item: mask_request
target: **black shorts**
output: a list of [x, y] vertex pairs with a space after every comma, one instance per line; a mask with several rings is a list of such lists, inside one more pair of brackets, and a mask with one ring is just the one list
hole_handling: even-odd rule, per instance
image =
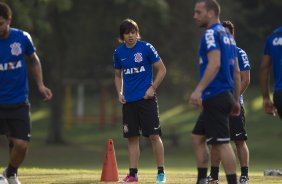
[[245, 121], [245, 114], [243, 106], [241, 106], [241, 112], [239, 116], [230, 116], [230, 123], [229, 121], [230, 129], [230, 134], [231, 140], [235, 141], [238, 140], [247, 140], [246, 126]]
[[235, 101], [231, 93], [229, 92], [223, 92], [216, 96], [203, 101], [202, 103], [203, 107], [203, 110], [198, 119], [194, 128], [192, 132], [194, 134], [201, 135], [205, 135], [207, 144], [222, 144], [229, 143], [230, 141], [229, 122], [229, 118], [232, 108], [234, 107]]
[[273, 95], [273, 98], [274, 104], [277, 110], [278, 116], [279, 114], [280, 119], [282, 119], [282, 90], [278, 90], [280, 91], [275, 91]]
[[20, 105], [16, 105], [7, 107], [0, 106], [0, 134], [4, 134], [10, 137], [24, 140], [29, 141], [31, 137], [31, 133], [30, 112], [30, 106], [27, 104], [18, 104]]
[[159, 114], [157, 98], [155, 96], [154, 98], [146, 100], [144, 99], [133, 102], [129, 102], [123, 105], [123, 129], [124, 137], [129, 138], [127, 137], [139, 136], [142, 134], [143, 136], [148, 137], [151, 135], [160, 135], [161, 137], [161, 129], [159, 119]]

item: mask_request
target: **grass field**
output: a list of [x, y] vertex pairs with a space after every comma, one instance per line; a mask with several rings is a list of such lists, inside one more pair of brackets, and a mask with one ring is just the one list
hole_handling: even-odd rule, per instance
[[[127, 150], [127, 141], [121, 135], [121, 129], [120, 125], [115, 126], [107, 125], [104, 131], [101, 131], [98, 124], [90, 123], [75, 124], [69, 128], [64, 128], [63, 133], [67, 144], [55, 145], [50, 145], [45, 143], [49, 118], [47, 113], [44, 109], [36, 110], [33, 111], [33, 136], [28, 155], [19, 173], [23, 184], [64, 184], [68, 183], [73, 184], [84, 184], [99, 183], [100, 179], [103, 161], [105, 153], [106, 143], [109, 138], [113, 139], [114, 143], [120, 178], [124, 177], [128, 171]], [[250, 174], [251, 184], [259, 184], [266, 183], [271, 184], [282, 183], [282, 177], [264, 177], [262, 172], [266, 169], [278, 169], [282, 170], [282, 149], [281, 145], [282, 135], [282, 123], [277, 117], [273, 117], [263, 114], [261, 107], [261, 100], [259, 96], [257, 88], [252, 88], [247, 91], [245, 98], [245, 104], [248, 134], [249, 139], [248, 144], [250, 151]], [[164, 139], [165, 151], [165, 157], [167, 177], [167, 183], [172, 183], [179, 184], [184, 183], [191, 184], [195, 183], [196, 174], [195, 161], [191, 145], [190, 133], [200, 111], [188, 105], [177, 97], [170, 96], [170, 98], [159, 96], [161, 119], [164, 135], [167, 136], [174, 133], [179, 136], [179, 146], [172, 145], [170, 139]], [[142, 148], [139, 166], [139, 176], [141, 183], [154, 183], [156, 171], [155, 167], [155, 163], [150, 146], [147, 140], [142, 137]], [[0, 166], [4, 168], [7, 164], [7, 142], [2, 138], [0, 138]], [[220, 173], [222, 184], [226, 183], [222, 168]], [[237, 173], [240, 174], [238, 166]]]
[[[26, 168], [22, 168], [21, 173], [20, 180], [21, 178], [22, 183], [31, 184], [100, 184], [105, 182], [100, 182], [101, 174], [101, 170], [93, 170], [71, 169], [52, 169]], [[167, 170], [167, 183], [172, 184], [192, 184], [196, 183], [196, 176], [194, 171], [189, 171]], [[282, 184], [282, 177], [263, 177], [260, 173], [252, 172], [250, 176], [252, 184], [261, 184], [265, 183], [270, 184]], [[151, 184], [155, 183], [155, 171], [150, 170], [146, 169], [141, 169], [142, 171], [139, 175], [139, 183], [147, 184]], [[227, 184], [223, 173], [221, 173], [220, 178], [220, 184]], [[126, 170], [119, 170], [119, 174], [120, 178], [124, 176], [127, 172]], [[116, 182], [106, 182], [108, 183], [118, 183]]]

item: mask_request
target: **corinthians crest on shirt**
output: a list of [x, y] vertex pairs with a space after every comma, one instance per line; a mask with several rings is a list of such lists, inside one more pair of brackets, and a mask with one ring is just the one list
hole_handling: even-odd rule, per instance
[[17, 42], [15, 42], [10, 45], [11, 50], [11, 54], [17, 56], [18, 56], [23, 53], [22, 52], [21, 44]]
[[141, 63], [139, 62], [143, 61], [142, 55], [143, 54], [138, 52], [134, 54], [134, 61], [138, 63]]

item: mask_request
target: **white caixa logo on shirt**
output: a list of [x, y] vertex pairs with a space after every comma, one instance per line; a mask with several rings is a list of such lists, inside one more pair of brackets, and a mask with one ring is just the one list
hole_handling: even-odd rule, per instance
[[22, 54], [21, 44], [17, 42], [14, 42], [14, 43], [10, 45], [11, 49], [11, 54], [17, 56], [21, 54]]

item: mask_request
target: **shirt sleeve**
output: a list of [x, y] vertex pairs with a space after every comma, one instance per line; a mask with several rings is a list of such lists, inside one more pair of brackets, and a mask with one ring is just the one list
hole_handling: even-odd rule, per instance
[[148, 49], [147, 48], [149, 60], [151, 63], [154, 63], [160, 60], [160, 56], [159, 56], [157, 51], [150, 43], [146, 43], [146, 45]]
[[116, 49], [113, 55], [114, 67], [116, 69], [121, 69], [122, 67], [120, 63], [120, 60], [118, 56], [117, 50]]
[[24, 36], [26, 49], [25, 54], [29, 55], [33, 54], [36, 50], [36, 49], [34, 45], [31, 37], [29, 33], [25, 32], [23, 32], [23, 34]]
[[271, 41], [270, 37], [268, 37], [266, 41], [264, 51], [264, 55], [270, 55]]
[[249, 60], [247, 55], [245, 51], [239, 48], [237, 48], [237, 52], [239, 64], [240, 71], [244, 71], [249, 70], [251, 69]]
[[218, 39], [219, 35], [219, 34], [212, 29], [208, 29], [205, 33], [204, 36], [204, 40], [203, 38], [206, 48], [207, 52], [214, 50], [219, 50], [220, 48], [219, 37]]

